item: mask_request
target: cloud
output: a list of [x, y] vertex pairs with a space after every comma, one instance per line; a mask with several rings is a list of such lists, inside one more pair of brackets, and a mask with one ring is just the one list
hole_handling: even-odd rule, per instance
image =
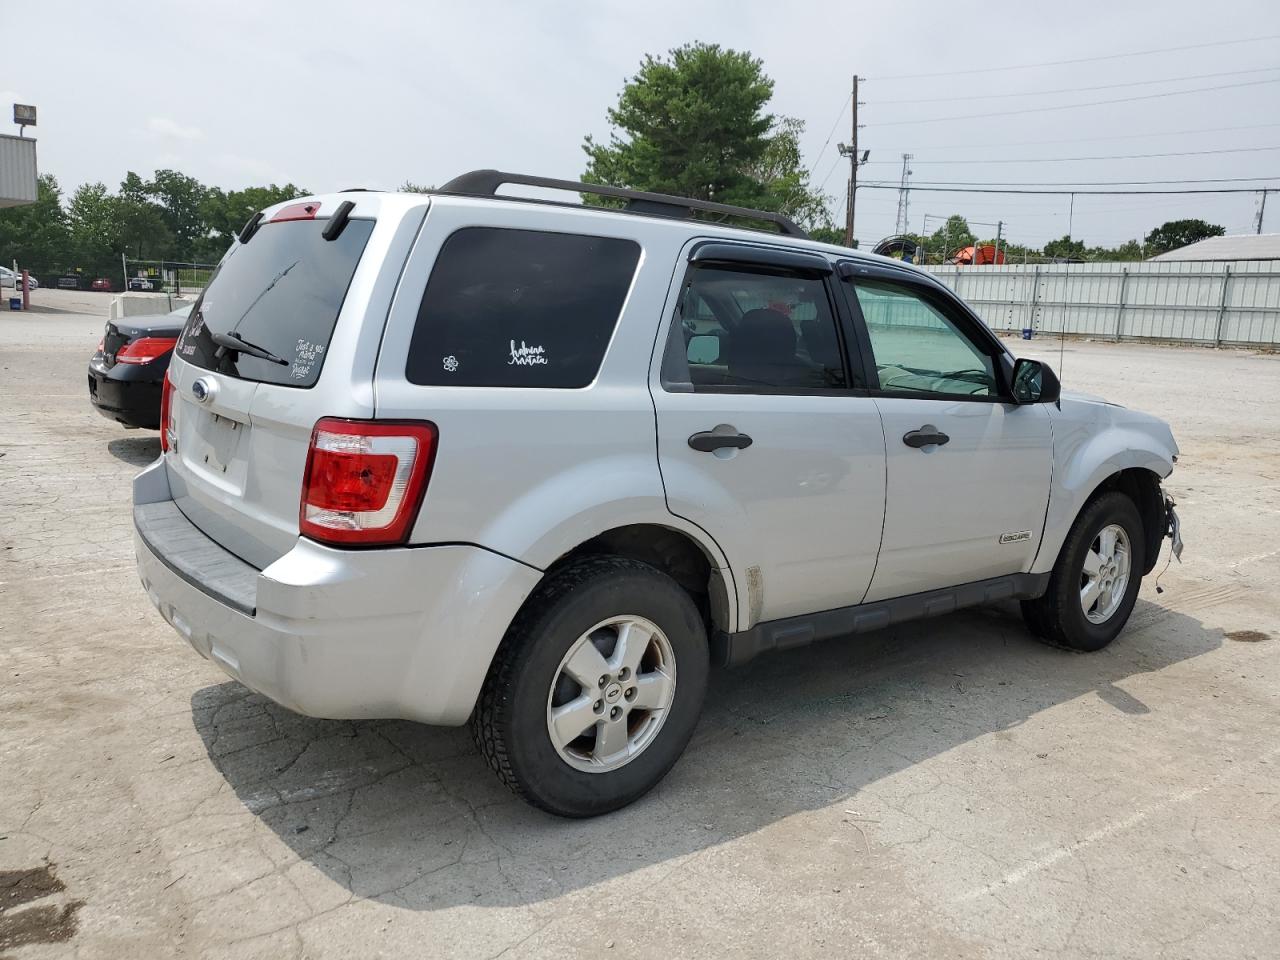
[[204, 139], [204, 133], [199, 127], [182, 125], [166, 117], [151, 116], [148, 120], [148, 129], [153, 135], [187, 141], [196, 141]]

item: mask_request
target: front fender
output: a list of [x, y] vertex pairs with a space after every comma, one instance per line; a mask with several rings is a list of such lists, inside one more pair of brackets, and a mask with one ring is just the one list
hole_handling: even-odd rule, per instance
[[1145, 469], [1162, 479], [1172, 472], [1178, 449], [1168, 425], [1153, 417], [1106, 404], [1063, 399], [1062, 411], [1052, 411], [1054, 458], [1053, 480], [1046, 512], [1045, 533], [1030, 572], [1039, 573], [1051, 571], [1073, 523], [1094, 492], [1111, 476], [1128, 469]]

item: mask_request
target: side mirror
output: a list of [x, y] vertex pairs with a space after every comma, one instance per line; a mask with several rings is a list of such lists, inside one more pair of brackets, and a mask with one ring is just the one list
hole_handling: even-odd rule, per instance
[[1051, 368], [1039, 361], [1025, 358], [1015, 360], [1012, 382], [1013, 401], [1018, 404], [1044, 403], [1057, 402], [1060, 396], [1060, 383]]
[[697, 335], [688, 340], [687, 351], [687, 358], [689, 363], [703, 365], [716, 363], [719, 359], [720, 351], [720, 338], [713, 335]]

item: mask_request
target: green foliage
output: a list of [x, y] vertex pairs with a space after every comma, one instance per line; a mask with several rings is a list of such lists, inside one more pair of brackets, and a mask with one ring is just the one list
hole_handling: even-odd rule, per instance
[[55, 177], [45, 174], [38, 177], [36, 202], [28, 205], [0, 209], [0, 263], [8, 267], [16, 258], [20, 268], [26, 268], [41, 278], [44, 274], [61, 269], [61, 258], [68, 242], [66, 219], [61, 206], [61, 190]]
[[[819, 227], [811, 227], [808, 231], [811, 238], [816, 241], [844, 246], [845, 229], [833, 226], [821, 226]], [[859, 247], [856, 238], [853, 243], [853, 249]]]
[[[722, 48], [716, 44], [693, 43], [674, 49], [664, 59], [646, 55], [637, 74], [625, 84], [616, 105], [606, 113], [613, 129], [606, 144], [587, 136], [582, 147], [588, 158], [584, 181], [612, 185], [779, 212], [812, 229], [831, 225], [825, 198], [813, 190], [801, 161], [798, 140], [803, 122], [766, 113], [774, 82], [764, 74], [762, 62], [747, 53]], [[587, 196], [587, 203], [609, 203], [601, 198]]]
[[252, 215], [260, 210], [280, 202], [308, 195], [308, 191], [291, 183], [281, 186], [252, 187], [237, 191], [224, 191], [216, 187], [207, 189], [201, 204], [201, 217], [206, 232], [196, 249], [198, 255], [194, 259], [205, 262], [217, 262]]
[[1208, 223], [1200, 219], [1184, 219], [1164, 223], [1150, 232], [1145, 239], [1149, 257], [1188, 245], [1210, 237], [1225, 235], [1225, 229], [1221, 226]]
[[962, 215], [954, 214], [949, 216], [944, 224], [927, 238], [922, 239], [931, 261], [934, 255], [938, 255], [941, 263], [954, 256], [957, 250], [975, 244], [976, 236], [972, 231], [966, 219]]
[[424, 193], [429, 193], [435, 190], [434, 186], [419, 184], [406, 179], [398, 189], [401, 192]]
[[1068, 234], [1063, 237], [1046, 243], [1043, 249], [1044, 256], [1048, 258], [1078, 259], [1083, 260], [1086, 254], [1086, 246], [1083, 241], [1073, 240]]
[[172, 239], [172, 258], [182, 261], [193, 261], [196, 247], [205, 237], [205, 226], [201, 211], [208, 188], [193, 178], [174, 170], [156, 170], [153, 180], [147, 186], [147, 194], [160, 206], [160, 215]]

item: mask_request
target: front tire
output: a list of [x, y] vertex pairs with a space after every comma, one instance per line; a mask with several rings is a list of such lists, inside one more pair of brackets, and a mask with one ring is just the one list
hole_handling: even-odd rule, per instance
[[1141, 517], [1132, 500], [1121, 492], [1107, 492], [1088, 504], [1074, 523], [1063, 546], [1045, 594], [1038, 599], [1021, 601], [1024, 619], [1033, 633], [1056, 645], [1082, 651], [1097, 651], [1108, 645], [1125, 626], [1135, 604], [1145, 566], [1144, 539]]
[[495, 657], [472, 718], [472, 732], [478, 747], [501, 780], [516, 794], [548, 812], [567, 817], [589, 817], [612, 811], [633, 802], [659, 782], [676, 762], [691, 737], [701, 709], [710, 666], [705, 624], [689, 594], [667, 575], [645, 563], [618, 557], [599, 557], [580, 560], [553, 574], [532, 596], [511, 625]]

